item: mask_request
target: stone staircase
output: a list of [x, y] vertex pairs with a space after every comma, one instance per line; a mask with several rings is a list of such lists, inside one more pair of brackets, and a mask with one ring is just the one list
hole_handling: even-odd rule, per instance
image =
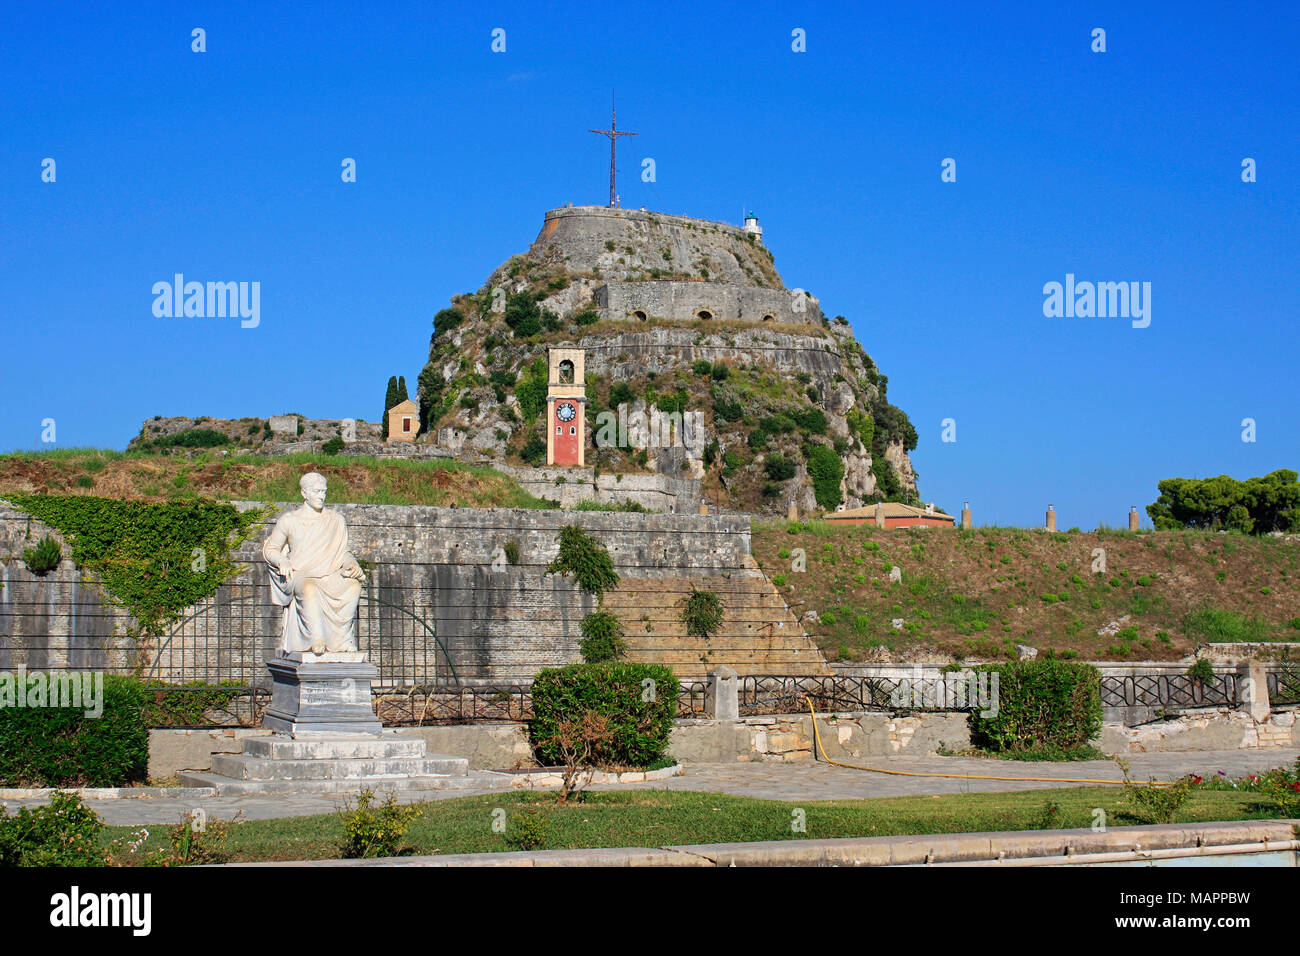
[[694, 581], [699, 589], [717, 592], [724, 606], [724, 621], [719, 632], [707, 640], [689, 636], [680, 618], [681, 602], [689, 593], [690, 582], [680, 579], [622, 579], [619, 588], [605, 595], [604, 608], [617, 616], [623, 624], [629, 649], [628, 660], [671, 666], [679, 679], [702, 680], [709, 671], [724, 664], [741, 674], [831, 675], [831, 668], [769, 579], [747, 558], [747, 568]]
[[183, 786], [214, 787], [219, 794], [276, 793], [355, 793], [366, 787], [377, 793], [402, 790], [495, 789], [509, 786], [508, 775], [470, 770], [467, 758], [427, 754], [425, 741], [386, 731], [377, 736], [366, 734], [316, 734], [293, 736], [282, 734], [245, 738], [239, 754], [215, 754], [211, 771], [188, 771], [177, 774]]

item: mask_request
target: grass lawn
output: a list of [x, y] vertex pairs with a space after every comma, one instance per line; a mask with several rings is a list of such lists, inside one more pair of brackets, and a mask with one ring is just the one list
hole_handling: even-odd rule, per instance
[[[530, 812], [544, 818], [545, 849], [668, 845], [1085, 827], [1093, 825], [1093, 808], [1103, 808], [1112, 827], [1144, 822], [1131, 815], [1120, 787], [1081, 787], [1039, 791], [888, 798], [824, 802], [781, 802], [706, 793], [653, 790], [589, 793], [561, 806], [553, 793], [515, 792], [429, 802], [408, 833], [409, 852], [422, 855], [517, 850], [506, 841], [521, 814]], [[333, 814], [246, 822], [232, 826], [227, 844], [234, 862], [335, 858], [344, 832], [339, 818]], [[1175, 823], [1277, 817], [1273, 805], [1256, 793], [1197, 789], [1175, 817]], [[166, 826], [149, 826], [149, 838], [134, 858], [124, 847], [140, 827], [107, 827], [105, 840], [119, 840], [115, 860], [128, 866], [147, 851], [166, 848]], [[504, 809], [507, 833], [493, 833], [493, 810]], [[796, 808], [805, 813], [806, 833], [791, 832]], [[1048, 816], [1049, 801], [1058, 808]]]

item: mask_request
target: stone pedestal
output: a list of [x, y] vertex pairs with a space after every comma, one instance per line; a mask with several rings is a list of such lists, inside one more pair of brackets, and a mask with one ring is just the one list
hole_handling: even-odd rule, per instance
[[739, 708], [738, 699], [739, 685], [737, 671], [723, 665], [708, 674], [706, 689], [706, 712], [709, 717], [716, 720], [739, 720]]
[[319, 655], [307, 652], [289, 654], [267, 660], [266, 665], [273, 679], [272, 699], [265, 713], [263, 727], [296, 737], [306, 734], [362, 734], [378, 736], [383, 728], [372, 707], [371, 682], [377, 675], [377, 669], [367, 661], [364, 653], [328, 653]]

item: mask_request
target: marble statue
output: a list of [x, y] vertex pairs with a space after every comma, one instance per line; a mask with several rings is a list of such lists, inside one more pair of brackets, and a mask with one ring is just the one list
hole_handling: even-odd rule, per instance
[[304, 506], [280, 516], [261, 551], [269, 569], [273, 602], [284, 609], [281, 655], [309, 651], [316, 654], [357, 652], [355, 620], [365, 574], [349, 550], [346, 523], [339, 513], [324, 508], [327, 486], [325, 477], [312, 471], [299, 479]]

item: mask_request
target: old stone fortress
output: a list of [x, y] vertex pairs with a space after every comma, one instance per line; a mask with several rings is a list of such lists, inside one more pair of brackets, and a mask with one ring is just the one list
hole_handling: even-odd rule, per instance
[[[544, 253], [563, 248], [567, 267], [578, 272], [599, 272], [609, 280], [592, 286], [592, 297], [602, 319], [644, 321], [652, 317], [684, 321], [719, 319], [745, 322], [822, 323], [817, 300], [785, 289], [761, 246], [762, 231], [754, 214], [748, 214], [743, 228], [699, 219], [596, 206], [570, 206], [548, 211], [535, 247]], [[642, 278], [647, 268], [636, 254], [638, 248], [657, 250], [663, 267], [675, 263], [716, 263], [716, 274], [703, 265], [695, 278], [666, 280]]]

